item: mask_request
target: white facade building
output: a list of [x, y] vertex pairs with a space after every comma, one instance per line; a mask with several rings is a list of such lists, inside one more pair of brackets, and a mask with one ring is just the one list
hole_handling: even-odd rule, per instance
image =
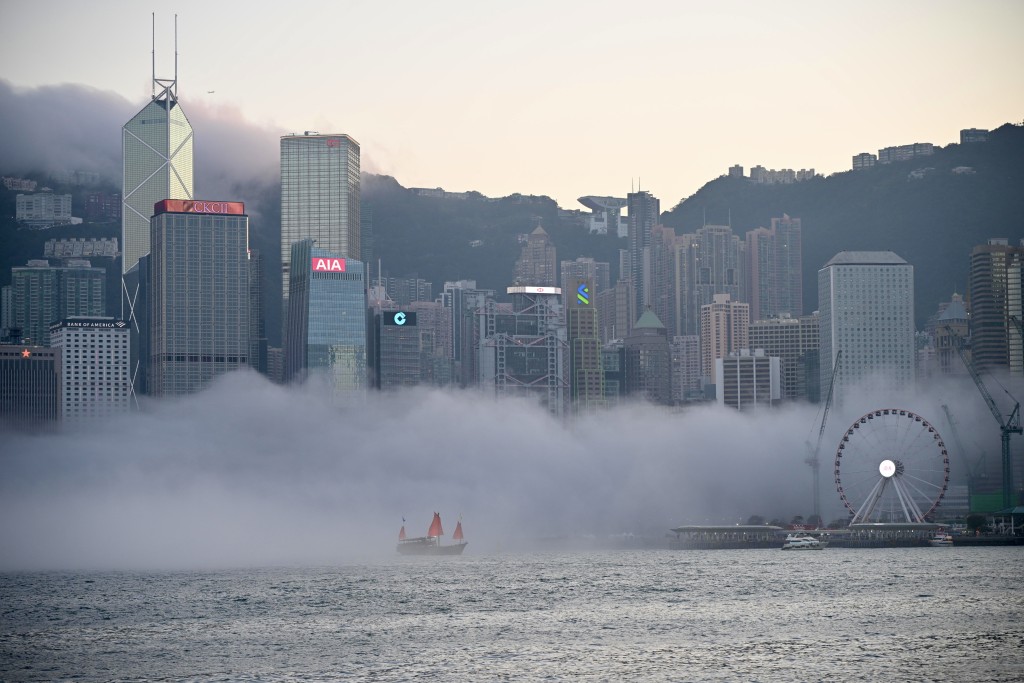
[[50, 327], [50, 346], [61, 349], [63, 388], [60, 404], [61, 419], [66, 422], [86, 421], [129, 412], [130, 383], [129, 374], [129, 326], [125, 321], [104, 317], [67, 318]]
[[56, 194], [49, 192], [33, 194], [17, 194], [16, 199], [16, 221], [32, 227], [48, 227], [60, 224], [68, 224], [72, 222], [72, 196], [68, 194]]
[[821, 396], [826, 397], [836, 356], [841, 351], [840, 371], [836, 379], [835, 400], [839, 400], [843, 392], [856, 385], [870, 391], [888, 391], [912, 386], [915, 381], [914, 267], [893, 252], [862, 252], [850, 251], [837, 254], [819, 271], [820, 359]]

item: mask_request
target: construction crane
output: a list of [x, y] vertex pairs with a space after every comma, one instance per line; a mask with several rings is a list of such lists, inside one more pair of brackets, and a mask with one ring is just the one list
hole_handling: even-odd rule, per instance
[[1001, 440], [1002, 488], [1003, 507], [1008, 508], [1014, 506], [1013, 485], [1013, 466], [1010, 450], [1010, 438], [1012, 434], [1023, 434], [1024, 430], [1021, 426], [1020, 415], [1020, 404], [1011, 396], [1015, 405], [1006, 420], [984, 384], [972, 361], [965, 353], [963, 341], [950, 327], [945, 327], [950, 334], [958, 339], [957, 350], [961, 359], [995, 419], [1000, 426]]
[[835, 384], [840, 367], [841, 349], [836, 354], [831, 376], [827, 397], [823, 412], [816, 445], [812, 452], [808, 441], [807, 446], [810, 455], [805, 459], [805, 463], [811, 467], [813, 476], [813, 513], [821, 522], [820, 509], [820, 451], [829, 411], [833, 400]]
[[948, 406], [944, 404], [941, 407], [945, 413], [954, 442], [966, 468], [969, 497], [974, 495], [980, 466], [985, 459], [986, 454], [983, 450], [973, 462], [968, 458], [967, 453], [959, 434], [956, 423]]

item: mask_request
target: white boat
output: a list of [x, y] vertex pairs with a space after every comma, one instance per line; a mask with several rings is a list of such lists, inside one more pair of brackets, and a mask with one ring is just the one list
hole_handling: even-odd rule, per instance
[[929, 540], [929, 545], [936, 547], [944, 547], [953, 546], [953, 536], [947, 532], [939, 531]]
[[824, 548], [828, 545], [827, 541], [822, 541], [810, 535], [792, 534], [788, 534], [781, 550], [819, 550]]

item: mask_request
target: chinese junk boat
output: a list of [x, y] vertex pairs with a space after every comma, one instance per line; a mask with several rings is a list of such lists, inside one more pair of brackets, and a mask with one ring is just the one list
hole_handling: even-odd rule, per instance
[[439, 514], [436, 511], [426, 537], [407, 538], [404, 525], [401, 527], [397, 549], [398, 553], [405, 555], [458, 555], [462, 554], [467, 544], [464, 538], [460, 520], [452, 536], [454, 543], [446, 545], [441, 544], [440, 537], [444, 535]]

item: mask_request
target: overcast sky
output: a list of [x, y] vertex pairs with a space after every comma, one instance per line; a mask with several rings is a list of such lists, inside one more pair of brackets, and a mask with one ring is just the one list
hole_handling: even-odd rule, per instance
[[[956, 141], [961, 127], [991, 128], [1024, 118], [1024, 2], [785, 2], [557, 2], [528, 0], [502, 5], [474, 2], [216, 3], [181, 0], [156, 10], [156, 76], [174, 76], [174, 12], [178, 14], [179, 94], [185, 108], [213, 108], [276, 135], [306, 130], [348, 133], [362, 144], [364, 169], [393, 175], [404, 185], [480, 191], [492, 197], [518, 192], [553, 196], [564, 207], [577, 207], [576, 197], [587, 194], [625, 195], [635, 184], [652, 191], [667, 209], [734, 164], [835, 172], [848, 169], [852, 154], [892, 145], [925, 141], [943, 145]], [[0, 3], [0, 77], [19, 89], [71, 83], [116, 93], [142, 106], [150, 95], [152, 6], [135, 2], [60, 2]]]

